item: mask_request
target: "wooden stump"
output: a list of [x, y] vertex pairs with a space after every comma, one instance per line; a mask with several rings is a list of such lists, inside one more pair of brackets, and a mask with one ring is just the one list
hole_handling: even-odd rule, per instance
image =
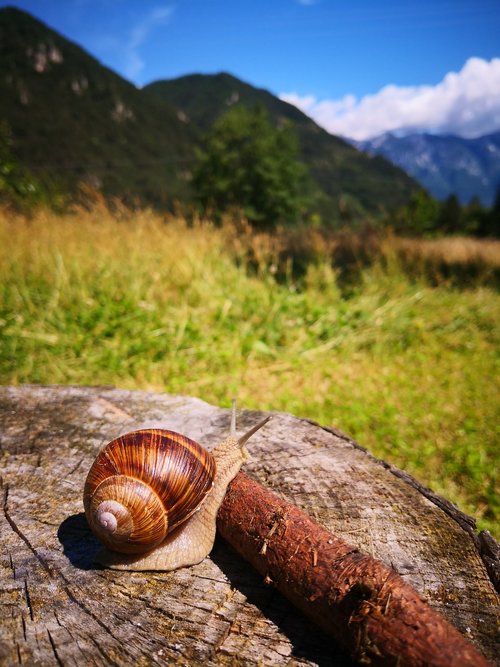
[[[0, 518], [1, 559], [0, 582], [0, 664], [79, 665], [195, 664], [352, 665], [329, 637], [322, 633], [220, 539], [210, 557], [197, 566], [172, 573], [129, 573], [95, 568], [94, 558], [99, 546], [89, 530], [82, 512], [82, 490], [85, 476], [99, 447], [119, 434], [137, 428], [157, 426], [176, 430], [210, 447], [228, 432], [229, 413], [197, 399], [105, 388], [26, 386], [0, 389], [0, 462], [3, 508]], [[393, 568], [493, 662], [496, 655], [497, 596], [491, 580], [498, 568], [497, 545], [484, 534], [481, 539], [475, 534], [472, 521], [446, 501], [427, 491], [408, 475], [378, 460], [342, 434], [285, 414], [277, 414], [262, 433], [256, 434], [249, 445], [253, 458], [244, 468], [249, 475], [300, 507], [331, 531]], [[255, 423], [263, 414], [244, 412], [239, 417], [240, 432]]]

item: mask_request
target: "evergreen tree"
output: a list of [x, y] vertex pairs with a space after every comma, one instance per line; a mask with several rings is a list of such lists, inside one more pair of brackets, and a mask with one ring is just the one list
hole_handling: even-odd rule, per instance
[[308, 181], [305, 167], [298, 161], [298, 147], [296, 138], [290, 127], [273, 128], [263, 108], [250, 109], [239, 105], [231, 109], [215, 123], [213, 130], [206, 139], [205, 151], [199, 155], [199, 162], [193, 176], [193, 183], [197, 199], [204, 210], [218, 219], [226, 211], [237, 208], [255, 226], [265, 227], [296, 222], [304, 203], [302, 183]]
[[491, 236], [500, 237], [500, 184], [497, 189], [494, 201], [491, 209], [488, 216], [484, 229], [481, 229], [482, 235], [487, 236]]
[[482, 236], [487, 235], [487, 231], [489, 224], [489, 211], [483, 207], [478, 196], [474, 196], [464, 208], [463, 211], [463, 219], [462, 224], [464, 233], [469, 235]]
[[441, 204], [438, 221], [439, 232], [449, 234], [456, 234], [462, 232], [462, 210], [460, 204], [456, 195], [452, 194]]
[[408, 208], [409, 232], [419, 235], [429, 235], [435, 232], [438, 220], [439, 208], [438, 202], [424, 190], [418, 190], [412, 197]]

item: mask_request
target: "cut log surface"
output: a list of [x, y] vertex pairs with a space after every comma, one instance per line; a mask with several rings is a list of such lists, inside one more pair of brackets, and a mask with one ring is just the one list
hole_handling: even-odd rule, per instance
[[[0, 516], [0, 665], [152, 665], [156, 664], [251, 665], [353, 665], [335, 642], [292, 604], [220, 538], [209, 558], [193, 567], [169, 573], [139, 573], [100, 569], [94, 562], [99, 546], [83, 516], [82, 494], [85, 477], [99, 447], [122, 433], [139, 428], [160, 427], [178, 431], [211, 448], [227, 435], [230, 412], [197, 399], [101, 387], [0, 387], [0, 462], [2, 509]], [[279, 412], [249, 443], [252, 459], [243, 468], [248, 475], [298, 507], [337, 536], [393, 569], [493, 664], [497, 658], [498, 598], [492, 582], [498, 569], [497, 545], [488, 535], [476, 536], [471, 519], [404, 473], [374, 458], [342, 433]], [[238, 432], [242, 432], [266, 415], [244, 411], [239, 414]]]

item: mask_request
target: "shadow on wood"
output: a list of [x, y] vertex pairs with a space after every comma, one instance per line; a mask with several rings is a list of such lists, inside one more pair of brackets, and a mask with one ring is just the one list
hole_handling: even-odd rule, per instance
[[60, 526], [57, 535], [60, 542], [63, 548], [63, 553], [69, 560], [74, 567], [83, 570], [102, 570], [103, 568], [95, 562], [95, 556], [102, 547], [91, 531], [87, 521], [83, 512], [73, 515], [65, 519]]
[[[235, 663], [277, 665], [349, 664], [330, 641], [225, 545], [218, 541], [212, 556], [196, 566], [171, 573], [133, 573], [97, 569], [92, 563], [99, 544], [89, 531], [82, 512], [82, 493], [85, 476], [99, 447], [121, 433], [143, 427], [162, 427], [181, 432], [211, 448], [228, 432], [229, 412], [196, 399], [106, 388], [25, 386], [0, 388], [0, 452], [3, 511], [0, 515], [0, 598], [2, 622], [0, 626], [0, 664], [83, 665], [112, 665], [183, 663], [222, 665]], [[497, 636], [498, 600], [473, 536], [434, 500], [341, 434], [284, 414], [277, 414], [263, 435], [256, 434], [251, 443], [252, 460], [244, 467], [249, 475], [294, 504], [332, 532], [394, 569], [493, 662], [498, 654]], [[262, 414], [242, 414], [242, 428], [256, 422]]]
[[293, 646], [292, 655], [297, 659], [304, 659], [311, 663], [326, 667], [333, 664], [339, 667], [354, 667], [356, 663], [335, 646], [335, 642], [311, 621], [307, 618], [271, 586], [263, 584], [262, 577], [257, 573], [230, 547], [222, 540], [218, 538], [214, 549], [210, 557], [225, 575], [233, 589], [238, 591], [244, 596], [246, 603], [254, 606], [268, 619], [287, 637]]
[[[243, 561], [239, 555], [218, 537], [210, 558], [224, 574], [232, 589], [240, 592], [247, 604], [254, 606], [264, 617], [269, 619], [289, 641], [293, 648], [293, 655], [320, 667], [334, 664], [340, 667], [353, 667], [356, 663], [340, 651], [336, 651], [334, 641], [297, 610], [272, 587], [263, 585], [262, 578]], [[69, 560], [73, 567], [84, 570], [103, 570], [102, 566], [95, 562], [95, 556], [102, 546], [90, 530], [84, 512], [67, 517], [61, 524], [58, 531], [58, 538], [63, 548], [63, 553]]]

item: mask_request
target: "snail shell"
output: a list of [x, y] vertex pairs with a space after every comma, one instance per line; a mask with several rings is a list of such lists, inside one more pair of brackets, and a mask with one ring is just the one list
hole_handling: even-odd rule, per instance
[[101, 449], [88, 474], [84, 489], [84, 506], [89, 526], [107, 548], [98, 555], [98, 561], [107, 567], [129, 570], [171, 570], [201, 562], [212, 550], [216, 531], [216, 516], [229, 484], [247, 457], [245, 442], [271, 418], [266, 418], [238, 439], [235, 434], [235, 407], [233, 403], [230, 435], [210, 453], [195, 441], [172, 431], [157, 429], [146, 429], [132, 432], [117, 438]]
[[193, 440], [172, 431], [156, 429], [145, 429], [132, 432], [113, 440], [100, 451], [89, 472], [84, 489], [84, 507], [88, 522], [94, 532], [108, 548], [123, 553], [143, 553], [159, 545], [169, 533], [191, 516], [198, 508], [212, 488], [216, 469], [215, 459], [210, 453]]

